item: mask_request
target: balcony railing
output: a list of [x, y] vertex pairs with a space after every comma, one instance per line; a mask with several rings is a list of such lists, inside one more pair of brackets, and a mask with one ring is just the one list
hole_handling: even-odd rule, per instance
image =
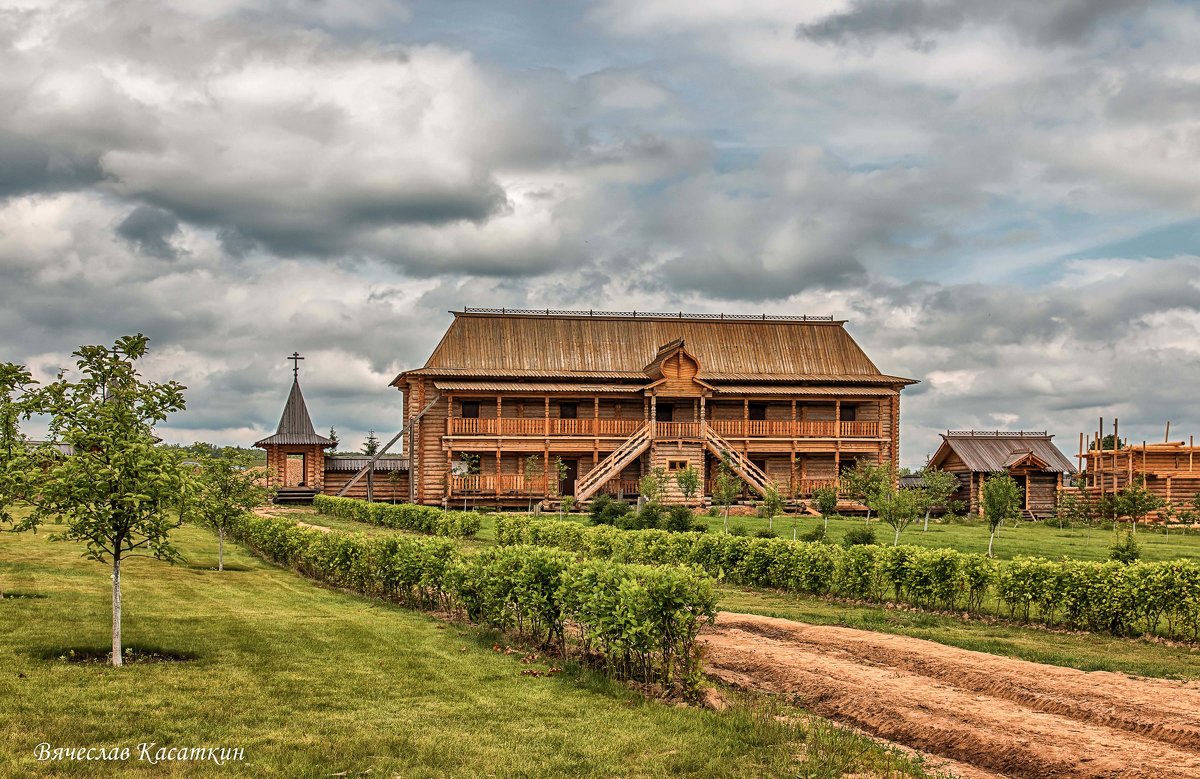
[[548, 477], [542, 476], [527, 478], [522, 475], [483, 475], [451, 476], [451, 495], [547, 495]]
[[[641, 419], [477, 418], [451, 417], [449, 421], [449, 435], [473, 435], [625, 437], [633, 434], [646, 423]], [[706, 424], [719, 435], [726, 438], [764, 437], [771, 438], [838, 437], [849, 438], [877, 438], [880, 434], [880, 424], [875, 421], [793, 420], [736, 420], [708, 420]], [[660, 422], [656, 424], [655, 438], [665, 439], [702, 437], [700, 422]]]
[[534, 436], [555, 435], [572, 436], [629, 437], [646, 423], [640, 419], [602, 419], [584, 418], [580, 419], [536, 418], [470, 418], [450, 417], [449, 422], [449, 434], [454, 435], [491, 435]]
[[654, 426], [654, 437], [660, 439], [701, 438], [701, 426], [699, 422], [665, 422], [657, 421]]

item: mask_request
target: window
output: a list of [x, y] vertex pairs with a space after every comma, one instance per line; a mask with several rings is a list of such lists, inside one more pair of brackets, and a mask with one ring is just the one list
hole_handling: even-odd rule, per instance
[[559, 403], [559, 415], [561, 419], [578, 419], [578, 404], [574, 402], [566, 403]]
[[656, 404], [656, 421], [663, 422], [673, 422], [673, 405], [669, 404]]
[[462, 418], [477, 419], [480, 417], [480, 402], [464, 400], [465, 401], [461, 401], [461, 414]]
[[672, 472], [672, 473], [685, 470], [689, 467], [689, 460], [670, 460], [668, 463], [668, 472]]
[[856, 406], [842, 404], [840, 411], [840, 417], [841, 421], [856, 421]]
[[748, 407], [748, 416], [749, 420], [767, 420], [767, 407], [766, 403], [750, 403]]

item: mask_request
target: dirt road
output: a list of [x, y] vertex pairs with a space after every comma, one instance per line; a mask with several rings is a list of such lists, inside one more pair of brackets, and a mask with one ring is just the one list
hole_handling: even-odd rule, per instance
[[735, 686], [789, 695], [813, 712], [948, 762], [945, 770], [969, 779], [1008, 777], [1024, 779], [1142, 777], [1158, 779], [1200, 779], [1200, 683], [1134, 678], [1109, 672], [1084, 672], [958, 649], [923, 640], [838, 627], [813, 626], [787, 620], [723, 612], [701, 638], [706, 642], [706, 671]]

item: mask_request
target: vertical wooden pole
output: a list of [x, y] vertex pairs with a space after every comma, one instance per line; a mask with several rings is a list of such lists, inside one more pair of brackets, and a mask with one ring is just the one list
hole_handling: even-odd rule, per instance
[[[795, 439], [797, 432], [797, 402], [795, 398], [791, 398], [791, 417], [790, 434], [791, 438]], [[795, 442], [793, 441], [793, 454], [795, 449]]]
[[544, 435], [549, 438], [550, 432], [550, 399], [548, 394], [544, 396]]
[[743, 403], [743, 428], [742, 433], [744, 437], [748, 437], [748, 398], [744, 398]]
[[502, 485], [502, 451], [498, 440], [495, 455], [495, 488], [498, 505], [503, 492]]
[[1193, 468], [1194, 452], [1194, 435], [1189, 436], [1189, 472], [1192, 472]]
[[837, 438], [841, 439], [841, 400], [837, 399], [835, 402], [835, 426], [834, 431]]

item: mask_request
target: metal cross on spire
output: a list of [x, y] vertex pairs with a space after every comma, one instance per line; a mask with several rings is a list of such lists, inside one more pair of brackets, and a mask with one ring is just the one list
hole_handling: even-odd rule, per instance
[[293, 361], [294, 367], [293, 366], [294, 379], [298, 381], [298, 365], [299, 361], [305, 359], [304, 357], [300, 356], [298, 352], [294, 352], [293, 354], [286, 359]]

